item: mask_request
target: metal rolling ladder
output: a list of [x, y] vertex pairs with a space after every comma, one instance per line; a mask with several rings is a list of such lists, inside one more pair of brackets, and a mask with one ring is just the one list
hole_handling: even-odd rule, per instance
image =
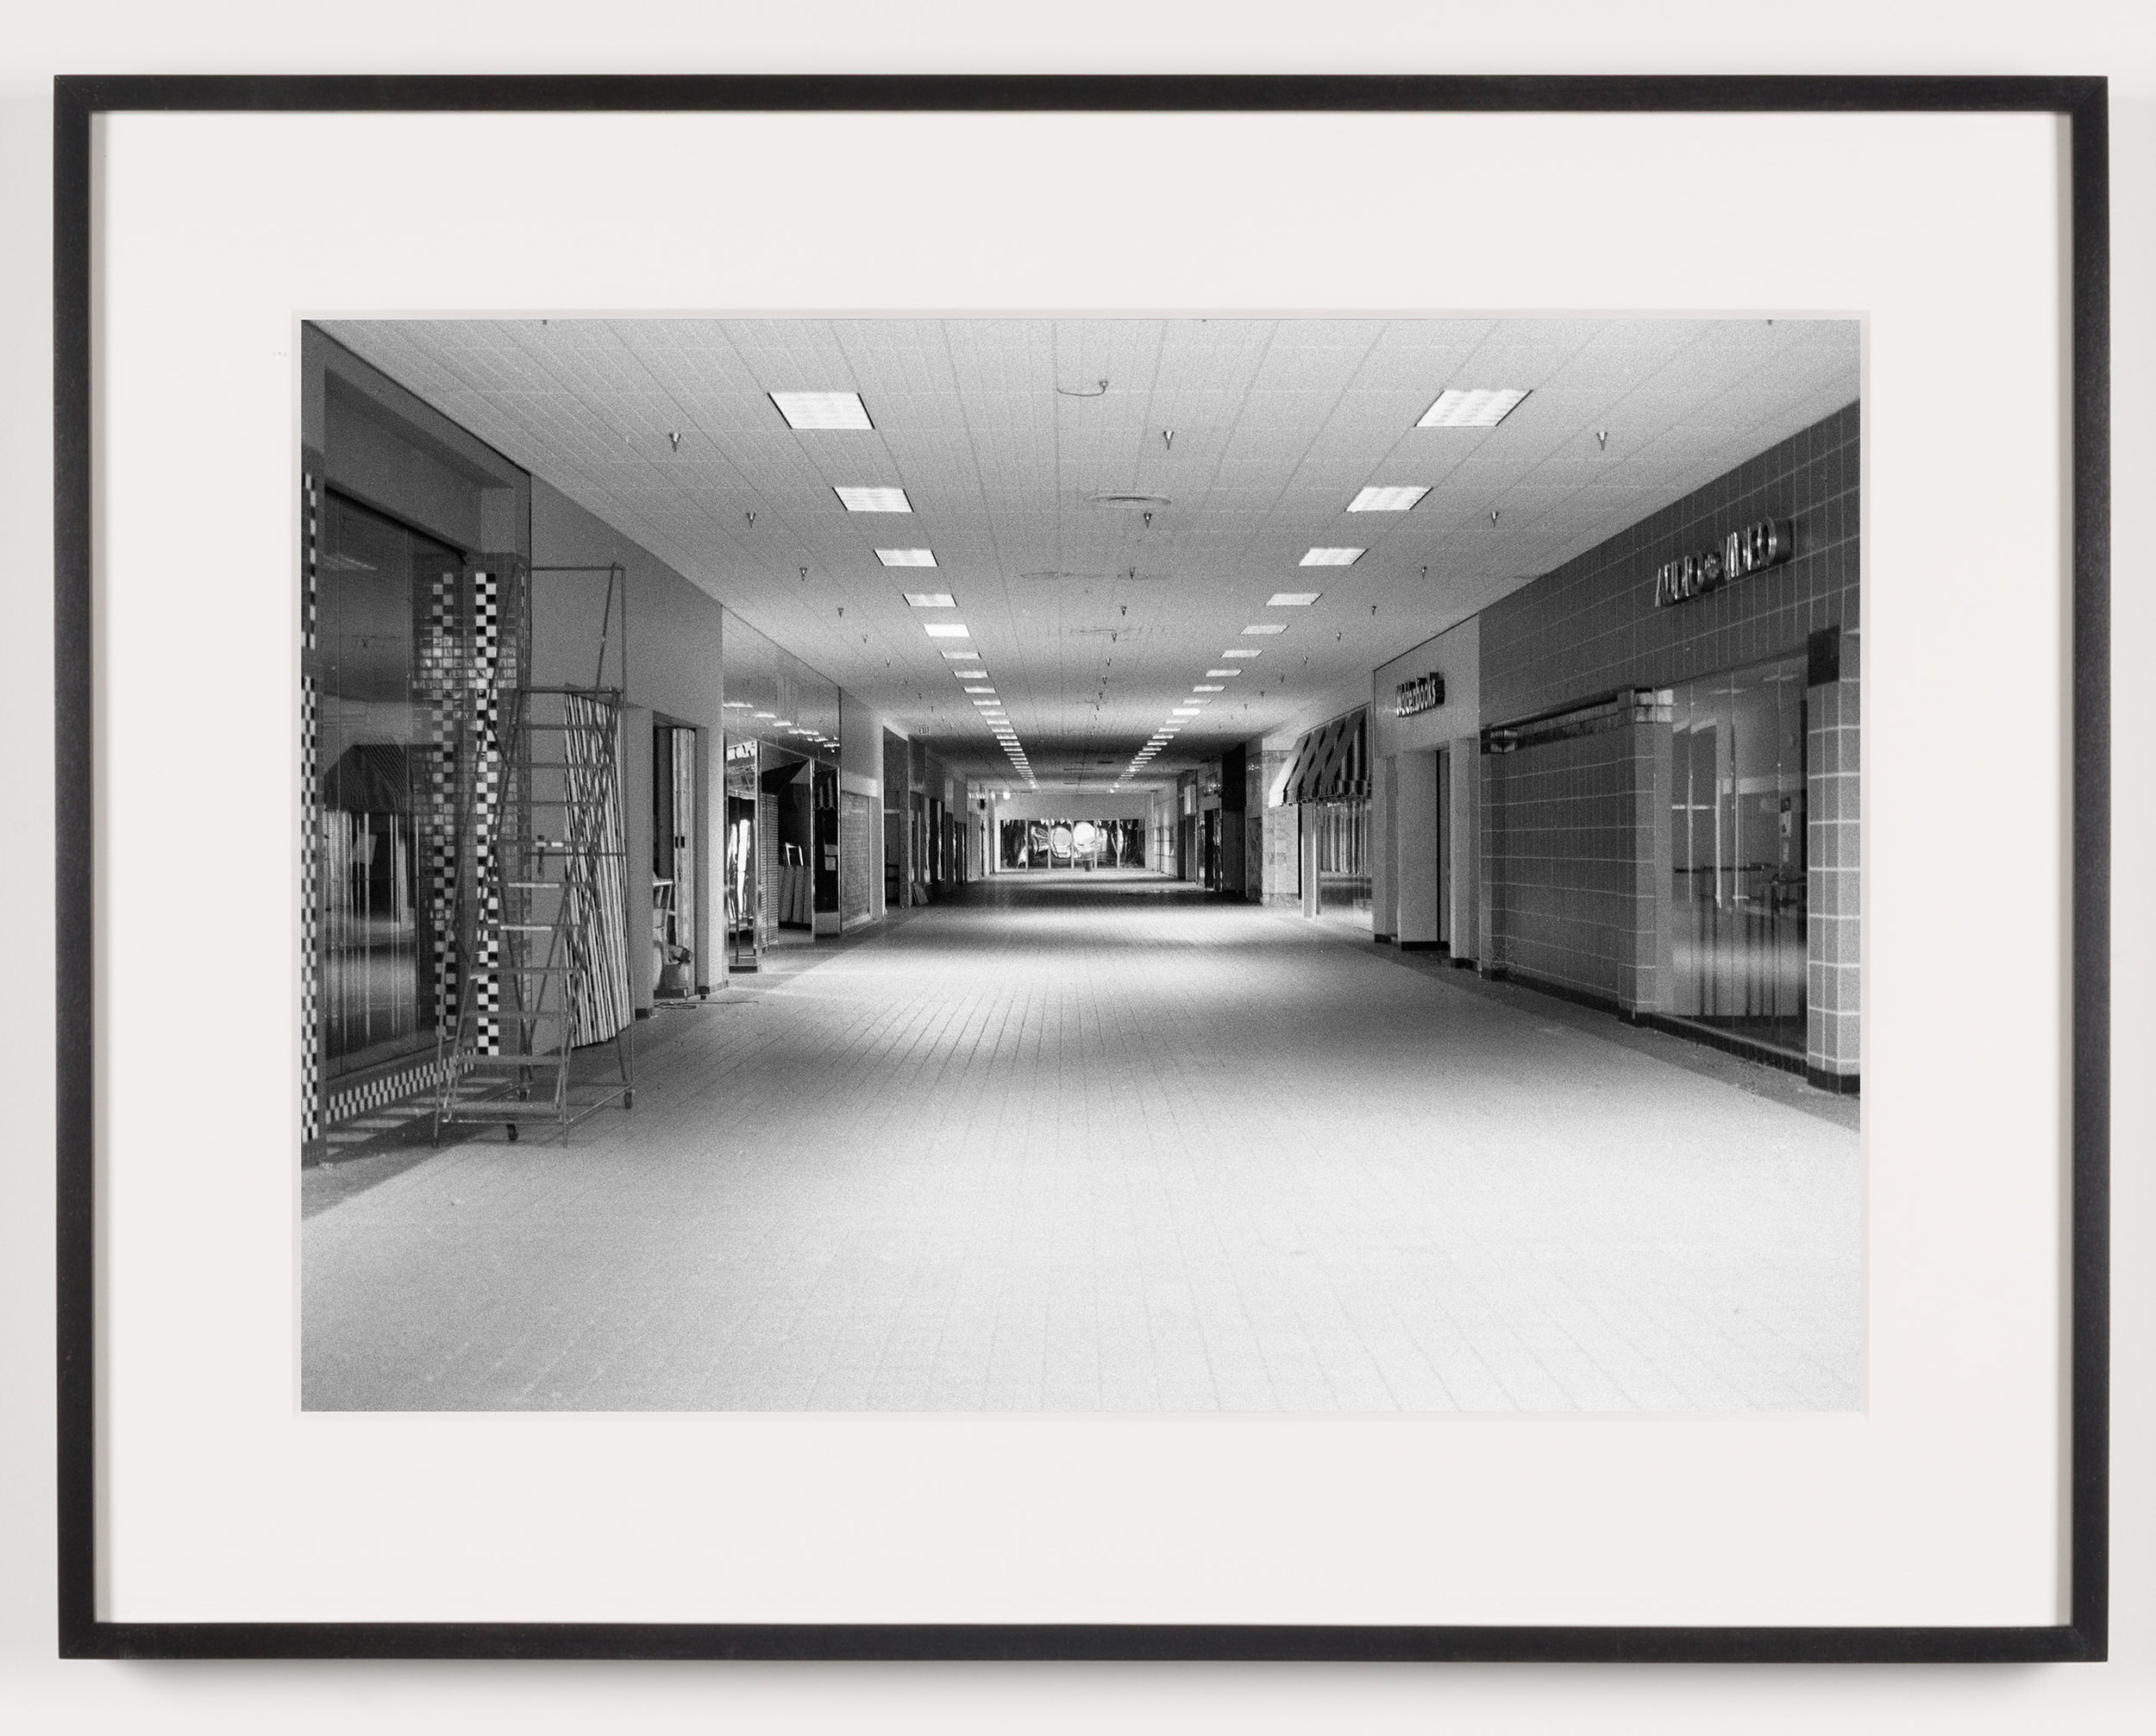
[[[565, 1131], [608, 1104], [634, 1106], [630, 1009], [605, 1006], [607, 975], [599, 930], [608, 891], [618, 898], [622, 852], [606, 822], [619, 803], [618, 741], [624, 695], [618, 687], [513, 686], [488, 696], [478, 682], [459, 794], [467, 846], [467, 918], [459, 924], [459, 997], [454, 1028], [443, 1027], [434, 1137], [452, 1125], [499, 1125], [512, 1141], [527, 1124]], [[607, 1067], [592, 1037], [611, 1025], [612, 1067]], [[592, 1051], [582, 1068], [576, 1061], [580, 1037]]]

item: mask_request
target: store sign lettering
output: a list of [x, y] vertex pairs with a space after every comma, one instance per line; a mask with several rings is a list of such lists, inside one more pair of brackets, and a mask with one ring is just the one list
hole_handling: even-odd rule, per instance
[[1764, 520], [1728, 534], [1719, 550], [1683, 555], [1657, 568], [1655, 582], [1655, 605], [1658, 608], [1683, 603], [1705, 594], [1736, 579], [1786, 562], [1794, 552], [1793, 524], [1791, 520]]
[[1445, 693], [1442, 674], [1432, 673], [1397, 685], [1395, 716], [1403, 718], [1442, 706], [1445, 703]]

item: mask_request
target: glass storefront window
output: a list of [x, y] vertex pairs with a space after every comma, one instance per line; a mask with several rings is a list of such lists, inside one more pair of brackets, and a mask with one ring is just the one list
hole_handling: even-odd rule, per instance
[[1143, 866], [1145, 851], [1144, 829], [1138, 821], [1122, 819], [1054, 818], [1033, 820], [1002, 819], [998, 829], [1000, 866], [1006, 870], [1128, 866]]
[[1316, 830], [1316, 865], [1319, 879], [1319, 906], [1321, 912], [1368, 916], [1371, 909], [1371, 882], [1367, 857], [1369, 804], [1365, 799], [1313, 804], [1305, 810]]
[[1713, 676], [1673, 689], [1671, 748], [1671, 887], [1669, 906], [1670, 982], [1665, 1012], [1801, 1055], [1805, 1044], [1807, 914], [1805, 777], [1805, 661], [1798, 656]]
[[431, 950], [423, 943], [414, 795], [424, 778], [413, 711], [417, 611], [435, 576], [463, 565], [458, 552], [342, 497], [327, 498], [317, 583], [321, 757], [320, 872], [316, 892], [321, 943], [324, 1064], [332, 1077], [395, 1058], [435, 1041], [436, 1012]]

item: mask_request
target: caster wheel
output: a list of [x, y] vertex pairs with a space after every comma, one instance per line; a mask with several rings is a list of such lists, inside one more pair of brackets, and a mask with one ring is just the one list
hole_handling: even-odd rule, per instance
[[520, 1130], [517, 1123], [505, 1124], [505, 1137], [511, 1143], [515, 1143], [518, 1140]]

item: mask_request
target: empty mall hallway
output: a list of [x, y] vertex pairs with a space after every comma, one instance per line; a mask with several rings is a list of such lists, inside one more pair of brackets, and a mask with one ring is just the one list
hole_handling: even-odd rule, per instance
[[1238, 1412], [1851, 1410], [1862, 1405], [1860, 1175], [1856, 1099], [1810, 1089], [1802, 1078], [1307, 918], [1138, 868], [995, 874], [854, 934], [766, 956], [762, 969], [637, 1021], [634, 1107], [609, 1106], [558, 1136], [473, 1128], [436, 1150], [392, 1115], [341, 1160], [303, 1171], [303, 1401], [307, 1409]]

